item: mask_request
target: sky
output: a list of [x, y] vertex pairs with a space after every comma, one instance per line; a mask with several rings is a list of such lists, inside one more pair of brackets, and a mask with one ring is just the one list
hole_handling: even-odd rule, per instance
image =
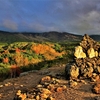
[[68, 32], [81, 35], [88, 34], [100, 34], [100, 0], [0, 0], [0, 30], [14, 32], [46, 32], [53, 31], [64, 32]]

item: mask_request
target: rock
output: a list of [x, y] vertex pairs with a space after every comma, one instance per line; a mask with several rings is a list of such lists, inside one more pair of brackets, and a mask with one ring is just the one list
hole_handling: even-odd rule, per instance
[[86, 58], [86, 55], [83, 51], [82, 47], [81, 46], [77, 46], [75, 49], [74, 57], [75, 56], [77, 58]]
[[78, 78], [79, 74], [79, 69], [75, 64], [71, 66], [70, 72], [70, 76], [73, 80], [73, 78]]
[[79, 74], [79, 68], [74, 64], [70, 65], [70, 64], [66, 66], [65, 69], [66, 78], [69, 79], [71, 79], [78, 78]]
[[100, 100], [100, 96], [96, 96], [95, 98], [94, 96], [94, 100]]
[[99, 57], [97, 56], [99, 55], [97, 51], [95, 51], [95, 57]]
[[100, 83], [98, 83], [94, 86], [93, 91], [94, 92], [97, 94], [100, 94]]
[[56, 99], [50, 96], [51, 97], [49, 97], [45, 100], [56, 100]]
[[44, 94], [40, 94], [41, 98], [44, 100], [49, 97], [47, 96], [49, 95]]
[[97, 56], [97, 52], [95, 52], [93, 48], [89, 48], [87, 51], [87, 53], [89, 57], [89, 58], [93, 58], [93, 57]]
[[78, 83], [76, 81], [70, 80], [69, 83], [70, 87], [75, 88], [73, 87], [77, 86]]
[[26, 93], [22, 94], [18, 97], [21, 97], [21, 100], [25, 100], [26, 98]]
[[20, 77], [24, 76], [29, 74], [29, 72], [22, 72], [24, 73], [20, 73]]
[[56, 90], [56, 92], [62, 92], [63, 90], [63, 88], [61, 87], [57, 87]]
[[36, 100], [40, 100], [40, 96], [38, 94], [36, 97]]
[[86, 34], [85, 34], [82, 41], [81, 40], [80, 46], [84, 49], [82, 50], [86, 51], [90, 48], [95, 48], [95, 49], [97, 52], [99, 47], [98, 43], [91, 38]]
[[0, 85], [0, 88], [4, 86], [2, 85]]
[[48, 82], [49, 82], [51, 81], [51, 77], [50, 76], [46, 76], [41, 79], [41, 83]]
[[91, 81], [96, 82], [100, 79], [99, 77], [100, 76], [95, 73], [93, 73], [91, 79]]
[[86, 62], [86, 65], [90, 67], [94, 67], [93, 66], [91, 62]]
[[100, 66], [97, 66], [97, 73], [100, 73]]
[[51, 91], [55, 91], [55, 87], [56, 88], [54, 84], [50, 84], [46, 87]]
[[51, 91], [47, 89], [43, 88], [42, 91], [43, 94], [50, 95], [51, 93]]
[[18, 90], [16, 94], [17, 95], [19, 96], [21, 94], [21, 90]]
[[40, 83], [39, 85], [38, 83], [37, 88], [42, 88], [43, 87]]
[[81, 80], [79, 81], [85, 84], [87, 84], [85, 80]]

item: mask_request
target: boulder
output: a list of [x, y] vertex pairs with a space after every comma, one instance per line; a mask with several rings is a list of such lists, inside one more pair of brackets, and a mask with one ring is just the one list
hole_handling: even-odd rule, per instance
[[83, 51], [82, 47], [81, 46], [77, 46], [75, 49], [74, 57], [75, 56], [77, 58], [85, 58], [86, 56], [86, 55]]
[[77, 64], [71, 64], [73, 65], [70, 64], [66, 66], [65, 71], [66, 75], [66, 79], [73, 79], [78, 78], [79, 74], [79, 68], [75, 65]]
[[96, 53], [93, 48], [89, 48], [87, 51], [88, 57], [91, 58], [95, 57], [96, 55]]

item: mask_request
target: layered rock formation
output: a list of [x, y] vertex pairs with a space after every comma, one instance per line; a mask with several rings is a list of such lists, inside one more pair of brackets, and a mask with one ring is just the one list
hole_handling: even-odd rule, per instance
[[97, 75], [99, 75], [100, 73], [100, 45], [99, 43], [95, 41], [86, 34], [85, 34], [80, 44], [75, 49], [74, 55], [75, 57], [73, 63], [68, 64], [65, 69], [66, 74], [66, 78], [69, 79], [73, 79], [81, 77], [87, 78], [91, 78], [92, 79], [94, 74]]

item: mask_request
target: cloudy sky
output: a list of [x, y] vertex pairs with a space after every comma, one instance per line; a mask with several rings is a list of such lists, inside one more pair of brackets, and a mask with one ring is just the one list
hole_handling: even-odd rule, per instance
[[76, 34], [80, 34], [82, 35], [86, 33], [89, 34], [100, 34], [100, 0], [0, 0], [0, 30], [9, 31], [26, 32], [46, 32], [50, 31], [67, 32], [71, 32]]

